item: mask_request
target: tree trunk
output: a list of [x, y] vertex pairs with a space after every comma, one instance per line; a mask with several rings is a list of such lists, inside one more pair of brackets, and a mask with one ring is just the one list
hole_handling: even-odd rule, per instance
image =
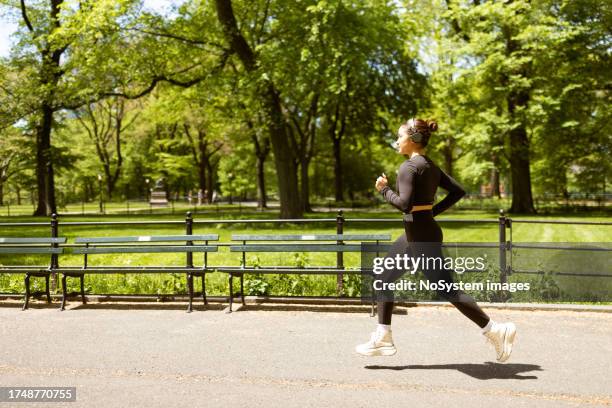
[[286, 125], [283, 116], [279, 99], [278, 94], [271, 83], [266, 91], [264, 109], [265, 107], [267, 116], [271, 119], [270, 124], [271, 143], [274, 154], [281, 206], [280, 211], [280, 218], [301, 218], [303, 214], [299, 199], [299, 195], [296, 164], [293, 158], [293, 153], [288, 143], [288, 138], [286, 132]]
[[[509, 116], [512, 123], [518, 123], [508, 133], [510, 146], [509, 159], [511, 169], [512, 201], [510, 212], [515, 213], [535, 213], [532, 195], [530, 173], [529, 142], [524, 121], [519, 112], [526, 109], [530, 98], [529, 90], [525, 88], [516, 88], [516, 84], [511, 89], [506, 99]], [[505, 38], [506, 54], [510, 58], [515, 53], [520, 51], [520, 44], [514, 37], [513, 28], [508, 26], [502, 26], [502, 32]], [[524, 78], [529, 77], [529, 67], [524, 62], [510, 74]], [[504, 74], [502, 81], [504, 86], [510, 86], [510, 78], [509, 74]]]
[[510, 145], [510, 158], [512, 185], [512, 203], [509, 211], [512, 213], [536, 213], [533, 203], [530, 178], [530, 167], [528, 141], [526, 131], [523, 126], [520, 126], [510, 131], [511, 144]]
[[[51, 49], [49, 43], [41, 51], [41, 66], [40, 71], [41, 85], [48, 90], [42, 97], [40, 108], [40, 121], [36, 131], [37, 151], [37, 162], [36, 171], [38, 190], [38, 205], [33, 215], [49, 215], [57, 212], [55, 197], [54, 174], [53, 170], [50, 139], [53, 124], [54, 104], [54, 93], [62, 73], [60, 65], [60, 59], [65, 49]], [[63, 0], [50, 0], [51, 31], [60, 28], [59, 16]], [[35, 32], [27, 16], [27, 12], [22, 2], [22, 14], [27, 27], [31, 32]]]
[[499, 199], [501, 198], [500, 183], [500, 176], [499, 171], [497, 168], [493, 168], [491, 174], [491, 195], [492, 197], [496, 197]]
[[37, 131], [36, 145], [37, 153], [36, 155], [37, 159], [36, 173], [38, 190], [38, 200], [37, 207], [33, 215], [38, 216], [42, 216], [49, 215], [56, 212], [55, 194], [52, 159], [51, 154], [51, 144], [50, 140], [52, 127], [53, 115], [53, 109], [49, 104], [43, 103], [41, 109], [42, 116]]
[[107, 195], [106, 200], [109, 201], [112, 199], [113, 189], [114, 191], [114, 184], [111, 175], [110, 163], [104, 163], [103, 167], [104, 169], [105, 177], [106, 193]]
[[300, 164], [301, 176], [301, 194], [303, 209], [306, 212], [312, 212], [312, 209], [310, 205], [309, 198], [310, 193], [309, 184], [308, 167], [309, 169], [309, 161], [307, 158], [303, 158]]
[[215, 180], [217, 175], [216, 172], [216, 167], [219, 162], [219, 158], [214, 161], [210, 158], [206, 161], [207, 173], [207, 184], [209, 193], [207, 199], [209, 203], [212, 203], [212, 196], [214, 189], [215, 191], [216, 185]]
[[257, 176], [258, 198], [258, 208], [262, 209], [267, 208], [267, 201], [265, 185], [265, 177], [264, 168], [265, 162], [270, 150], [270, 142], [269, 138], [265, 138], [261, 144], [255, 131], [252, 121], [246, 121], [251, 131], [251, 136], [254, 146], [257, 165]]
[[4, 204], [4, 182], [0, 181], [0, 206], [3, 206]]
[[[329, 136], [332, 141], [333, 145], [334, 168], [335, 184], [335, 199], [337, 203], [343, 201], [343, 177], [341, 157], [341, 141], [345, 131], [346, 120], [346, 116], [341, 117], [341, 101], [337, 100], [334, 115], [329, 128]], [[341, 126], [338, 128], [339, 121]]]
[[[525, 124], [521, 123], [509, 131], [510, 142], [510, 158], [512, 190], [512, 203], [509, 211], [512, 213], [535, 213], [532, 195], [530, 172], [529, 143]], [[508, 108], [511, 118], [515, 119], [515, 112], [518, 107], [526, 107], [529, 97], [528, 93], [524, 91], [520, 91], [511, 93], [508, 99]]]
[[209, 197], [211, 193], [210, 187], [207, 183], [206, 171], [208, 159], [208, 155], [206, 151], [206, 144], [204, 143], [204, 139], [203, 132], [198, 132], [198, 139], [199, 160], [197, 160], [198, 172], [198, 184], [203, 193], [206, 192], [204, 199], [206, 203], [210, 203]]
[[[299, 193], [297, 179], [297, 169], [293, 157], [286, 131], [286, 125], [282, 111], [278, 92], [271, 80], [266, 80], [259, 89], [258, 96], [262, 104], [264, 114], [269, 125], [270, 138], [274, 155], [280, 199], [280, 218], [302, 218], [303, 212], [299, 200]], [[247, 71], [252, 73], [258, 69], [255, 55], [238, 28], [234, 14], [231, 0], [215, 0], [218, 19], [222, 26], [224, 34], [231, 48], [237, 54]]]
[[267, 201], [265, 185], [264, 167], [265, 161], [265, 157], [257, 156], [257, 171], [258, 193], [258, 208], [262, 209], [267, 208]]
[[110, 201], [121, 173], [122, 165], [121, 138], [121, 134], [123, 130], [122, 126], [125, 113], [124, 108], [124, 102], [117, 99], [115, 109], [115, 147], [117, 158], [117, 160], [114, 173], [111, 176], [110, 169], [110, 155], [107, 154], [109, 164], [108, 167], [108, 181], [107, 186], [108, 200]]

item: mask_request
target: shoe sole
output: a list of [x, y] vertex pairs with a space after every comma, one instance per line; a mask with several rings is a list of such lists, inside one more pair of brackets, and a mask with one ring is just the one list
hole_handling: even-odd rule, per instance
[[370, 350], [364, 352], [358, 351], [356, 352], [358, 353], [365, 356], [390, 356], [396, 354], [397, 351], [395, 347], [383, 347], [379, 348]]
[[503, 346], [503, 351], [502, 355], [499, 360], [500, 362], [504, 362], [508, 360], [511, 354], [516, 334], [516, 327], [513, 323], [509, 323], [506, 328], [504, 335]]

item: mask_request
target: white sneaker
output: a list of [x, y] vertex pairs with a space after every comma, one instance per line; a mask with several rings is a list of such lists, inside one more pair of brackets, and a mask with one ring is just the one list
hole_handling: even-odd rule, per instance
[[504, 362], [508, 360], [512, 351], [513, 344], [516, 332], [516, 327], [513, 323], [510, 322], [506, 323], [495, 323], [489, 332], [484, 333], [488, 342], [492, 343], [495, 347], [497, 355], [497, 361]]
[[367, 356], [389, 356], [394, 355], [397, 351], [393, 343], [391, 331], [388, 331], [384, 333], [380, 330], [376, 330], [371, 335], [370, 341], [359, 345], [355, 349], [357, 353]]

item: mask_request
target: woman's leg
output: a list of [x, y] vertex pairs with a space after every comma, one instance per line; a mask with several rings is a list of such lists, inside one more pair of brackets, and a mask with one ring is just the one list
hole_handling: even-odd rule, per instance
[[[391, 325], [392, 314], [394, 305], [394, 298], [393, 291], [385, 290], [387, 291], [378, 291], [376, 294], [378, 319], [378, 323], [382, 325]], [[385, 257], [395, 258], [396, 255], [402, 255], [407, 253], [409, 244], [407, 239], [406, 234], [402, 234], [394, 243]], [[393, 268], [391, 269], [387, 269], [380, 275], [379, 279], [386, 283], [394, 282], [406, 271]]]
[[[375, 298], [378, 303], [378, 325], [368, 342], [357, 345], [355, 349], [357, 353], [367, 356], [389, 356], [396, 353], [396, 349], [393, 343], [390, 326], [394, 302], [393, 291], [375, 291]], [[407, 236], [403, 233], [394, 243], [385, 257], [394, 257], [406, 253], [408, 246]], [[383, 273], [374, 278], [383, 282], [392, 282], [399, 278], [405, 271], [393, 268], [383, 270]]]
[[[439, 226], [432, 217], [428, 217], [425, 215], [415, 217], [415, 222], [411, 225], [406, 225], [407, 229], [410, 228], [409, 232], [416, 242], [413, 244], [415, 251], [415, 256], [423, 255], [425, 259], [429, 258], [440, 259], [438, 262], [432, 262], [423, 269], [426, 278], [431, 282], [436, 282], [442, 280], [447, 283], [453, 283], [452, 270], [443, 267], [444, 264], [442, 250], [442, 232]], [[437, 293], [452, 304], [463, 314], [483, 329], [489, 323], [490, 319], [488, 315], [481, 309], [471, 296], [460, 290], [438, 290]]]

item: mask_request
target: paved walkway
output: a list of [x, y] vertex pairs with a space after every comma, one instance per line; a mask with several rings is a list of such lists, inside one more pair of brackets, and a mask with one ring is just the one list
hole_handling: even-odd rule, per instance
[[[399, 352], [393, 357], [366, 358], [353, 353], [354, 345], [366, 340], [376, 321], [365, 313], [259, 310], [250, 307], [228, 315], [219, 310], [197, 311], [187, 315], [182, 304], [163, 308], [92, 304], [63, 312], [37, 304], [23, 313], [18, 305], [4, 302], [0, 306], [0, 386], [77, 386], [77, 402], [45, 405], [51, 407], [227, 407], [230, 403], [251, 407], [428, 407], [442, 405], [476, 407], [584, 407], [612, 405], [612, 314], [587, 312], [488, 310], [495, 320], [512, 319], [518, 326], [516, 349], [508, 363], [495, 364], [494, 352], [474, 325], [452, 308], [434, 307], [410, 308], [407, 315], [394, 315], [394, 338]], [[19, 403], [19, 407], [40, 405]]]

